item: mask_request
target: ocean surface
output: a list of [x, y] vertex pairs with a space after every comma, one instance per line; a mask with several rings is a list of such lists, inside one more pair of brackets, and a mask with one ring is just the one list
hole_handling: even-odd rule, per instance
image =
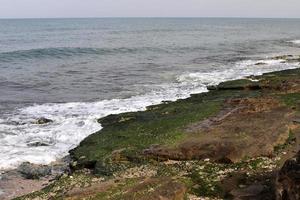
[[[216, 84], [223, 81], [241, 78], [253, 74], [257, 75], [266, 72], [299, 67], [299, 63], [287, 64], [271, 57], [286, 54], [300, 54], [300, 19], [231, 19], [187, 18], [181, 19], [173, 18], [165, 19], [161, 18], [111, 19], [22, 19], [0, 20], [0, 169], [16, 168], [21, 163], [27, 161], [40, 164], [46, 164], [64, 156], [82, 140], [89, 135], [102, 128], [95, 120], [109, 114], [131, 111], [143, 110], [146, 106], [159, 103], [163, 100], [175, 100], [179, 98], [187, 98], [192, 93], [206, 92], [206, 86]], [[40, 116], [52, 119], [53, 123], [42, 125], [33, 124]], [[254, 65], [259, 62], [264, 62], [264, 65]]]

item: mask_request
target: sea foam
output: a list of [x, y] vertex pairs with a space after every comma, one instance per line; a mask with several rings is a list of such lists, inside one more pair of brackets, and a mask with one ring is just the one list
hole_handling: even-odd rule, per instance
[[[16, 167], [21, 163], [26, 161], [38, 164], [47, 164], [67, 155], [69, 150], [75, 147], [86, 137], [102, 128], [97, 119], [111, 114], [115, 114], [132, 111], [145, 110], [147, 106], [159, 103], [164, 100], [169, 100], [173, 101], [180, 98], [187, 98], [191, 94], [205, 92], [208, 85], [214, 85], [224, 81], [242, 78], [251, 75], [260, 75], [263, 73], [299, 67], [299, 63], [292, 64], [282, 63], [282, 60], [263, 59], [265, 60], [248, 60], [236, 63], [233, 67], [225, 70], [215, 70], [207, 73], [199, 72], [187, 73], [179, 75], [174, 83], [158, 85], [150, 93], [125, 99], [120, 99], [104, 100], [96, 102], [85, 102], [55, 103], [35, 105], [15, 110], [4, 118], [0, 119], [0, 169], [11, 169]], [[53, 123], [41, 125], [32, 123], [41, 116], [53, 120]], [[30, 146], [34, 143], [42, 144], [42, 146]], [[254, 65], [258, 63], [264, 63], [259, 65]]]

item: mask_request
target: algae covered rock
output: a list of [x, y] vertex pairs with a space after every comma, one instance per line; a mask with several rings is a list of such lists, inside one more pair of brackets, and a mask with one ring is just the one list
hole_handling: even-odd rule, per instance
[[221, 83], [217, 86], [212, 86], [208, 87], [208, 90], [243, 90], [247, 89], [252, 90], [256, 90], [261, 89], [261, 86], [259, 82], [255, 82], [247, 79], [239, 79], [241, 80], [236, 80], [224, 82]]
[[[143, 150], [154, 144], [173, 144], [180, 140], [184, 135], [183, 128], [189, 124], [212, 116], [220, 110], [223, 100], [223, 96], [219, 98], [214, 96], [214, 94], [210, 95], [205, 94], [191, 97], [191, 98], [170, 103], [165, 103], [158, 105], [154, 108], [139, 112], [131, 113], [124, 113], [117, 115], [111, 115], [101, 119], [99, 121], [104, 128], [99, 131], [89, 136], [81, 142], [79, 146], [69, 152], [74, 163], [72, 169], [78, 169], [85, 168], [94, 169], [96, 165], [100, 165], [99, 169], [102, 171], [103, 160], [110, 159], [117, 162], [122, 162], [128, 160], [131, 162], [139, 162]], [[211, 98], [215, 99], [212, 102], [207, 100]], [[122, 150], [122, 152], [117, 151]]]
[[36, 124], [40, 125], [45, 124], [52, 123], [53, 121], [53, 120], [46, 118], [42, 117], [38, 119], [33, 123]]
[[272, 155], [275, 146], [284, 143], [289, 136], [289, 124], [291, 124], [293, 114], [292, 110], [281, 105], [279, 101], [271, 97], [267, 98], [258, 97], [254, 98], [240, 98], [227, 100], [226, 103], [230, 109], [226, 110], [215, 117], [210, 119], [210, 122], [202, 121], [190, 125], [186, 127], [186, 138], [180, 142], [175, 146], [157, 145], [153, 145], [149, 148], [144, 150], [144, 154], [152, 157], [161, 159], [188, 160], [202, 160], [208, 158], [213, 161], [225, 163], [233, 163], [238, 162], [247, 156], [250, 157], [268, 156]]

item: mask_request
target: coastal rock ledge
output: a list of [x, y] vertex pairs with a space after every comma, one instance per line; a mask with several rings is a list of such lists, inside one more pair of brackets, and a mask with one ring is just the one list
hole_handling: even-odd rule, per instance
[[281, 200], [299, 200], [300, 178], [300, 158], [299, 154], [291, 160], [285, 161], [295, 155], [300, 136], [300, 68], [275, 72], [239, 80], [225, 82], [214, 87], [207, 93], [194, 94], [189, 98], [150, 106], [144, 111], [124, 113], [107, 116], [97, 120], [103, 128], [99, 131], [87, 137], [75, 148], [70, 151], [70, 171], [58, 177], [42, 190], [17, 198], [19, 200], [46, 199], [59, 199], [122, 200], [147, 200], [151, 199], [174, 200], [219, 200], [223, 199], [248, 200], [272, 200], [276, 199]]

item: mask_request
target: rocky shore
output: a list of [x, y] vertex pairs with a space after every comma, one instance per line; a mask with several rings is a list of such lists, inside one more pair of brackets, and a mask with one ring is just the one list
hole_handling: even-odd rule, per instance
[[69, 165], [70, 161], [69, 156], [59, 160], [48, 165], [40, 165], [34, 164], [27, 162], [22, 163], [17, 169], [4, 171], [0, 173], [0, 200], [7, 200], [26, 194], [36, 191], [40, 190], [46, 186], [50, 184], [57, 179], [64, 173], [69, 173], [70, 171]]
[[[174, 102], [164, 102], [160, 105], [150, 106], [144, 111], [111, 115], [98, 120], [103, 127], [101, 131], [94, 133], [81, 142], [79, 146], [70, 151], [71, 160], [69, 164], [70, 170], [65, 170], [44, 188], [16, 199], [126, 199], [130, 200], [167, 199], [173, 200], [188, 199], [194, 200], [211, 199], [253, 199], [260, 200], [277, 199], [294, 200], [299, 199], [300, 177], [300, 162], [298, 145], [300, 136], [300, 69], [293, 69], [278, 72], [268, 73], [261, 76], [255, 76], [245, 79], [225, 82], [218, 85], [209, 87], [210, 92], [192, 95], [187, 99], [181, 99]], [[276, 59], [284, 59], [284, 62], [300, 62], [300, 56], [281, 56]], [[33, 176], [25, 178], [42, 178]]]

